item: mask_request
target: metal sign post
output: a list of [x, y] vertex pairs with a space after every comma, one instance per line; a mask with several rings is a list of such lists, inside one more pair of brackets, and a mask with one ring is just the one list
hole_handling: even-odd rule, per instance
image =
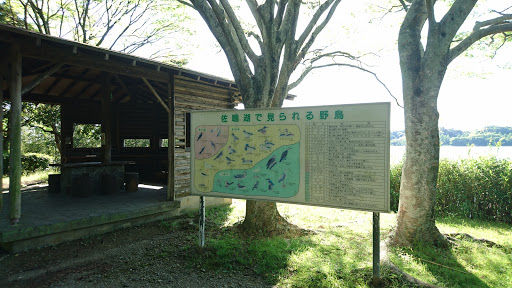
[[202, 249], [204, 247], [205, 243], [205, 201], [204, 196], [200, 196], [200, 207], [199, 212], [200, 210], [199, 225], [199, 245]]
[[381, 280], [380, 275], [380, 213], [376, 212], [373, 212], [373, 276], [372, 281], [374, 286], [379, 284]]

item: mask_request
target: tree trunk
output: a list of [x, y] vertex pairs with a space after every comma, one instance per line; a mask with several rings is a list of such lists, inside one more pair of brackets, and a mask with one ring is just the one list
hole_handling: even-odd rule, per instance
[[424, 242], [445, 246], [447, 242], [435, 225], [435, 218], [434, 211], [436, 199], [436, 191], [439, 163], [439, 139], [437, 101], [440, 89], [448, 64], [446, 49], [442, 49], [442, 37], [431, 37], [437, 33], [434, 27], [429, 27], [429, 42], [425, 51], [421, 39], [421, 32], [427, 17], [425, 2], [416, 0], [411, 6], [400, 28], [398, 43], [404, 104], [406, 144], [406, 155], [402, 173], [397, 220], [397, 224], [391, 236], [391, 244], [403, 246], [411, 246], [415, 243]]
[[446, 246], [447, 242], [435, 225], [434, 211], [436, 199], [436, 191], [439, 163], [439, 138], [437, 100], [441, 84], [447, 66], [442, 59], [433, 59], [429, 57], [410, 57], [415, 54], [410, 51], [410, 47], [403, 47], [401, 54], [401, 60], [405, 121], [406, 147], [406, 155], [402, 173], [397, 221], [394, 233], [391, 238], [394, 245], [408, 246], [418, 242], [427, 242], [442, 246]]
[[[441, 245], [445, 244], [444, 238], [435, 225], [434, 209], [436, 200], [436, 191], [439, 163], [439, 145], [438, 114], [434, 99], [429, 95], [409, 93], [404, 93], [406, 144], [406, 155], [402, 173], [398, 214], [396, 228], [392, 237], [394, 244], [405, 246], [421, 241]], [[417, 98], [411, 102], [412, 97]]]
[[289, 223], [282, 217], [277, 209], [277, 206], [275, 202], [248, 200], [246, 202], [246, 213], [244, 221], [240, 227], [243, 232], [252, 235], [264, 236], [281, 235], [295, 230], [297, 227]]

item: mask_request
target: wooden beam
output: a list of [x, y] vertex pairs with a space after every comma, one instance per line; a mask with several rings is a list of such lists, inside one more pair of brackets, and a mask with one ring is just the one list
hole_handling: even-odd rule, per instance
[[[122, 89], [126, 94], [126, 95], [130, 97], [131, 100], [135, 100], [135, 97], [133, 93], [129, 90], [124, 82], [118, 74], [115, 74], [114, 77], [119, 83]], [[113, 102], [118, 103], [123, 100], [126, 96], [124, 97], [120, 97]]]
[[26, 86], [22, 89], [21, 93], [22, 95], [28, 92], [38, 85], [45, 79], [50, 76], [61, 68], [64, 64], [62, 63], [58, 63], [51, 68], [45, 72], [42, 73]]
[[144, 82], [156, 98], [168, 113], [172, 113], [171, 112], [169, 108], [158, 94], [153, 87], [148, 81], [146, 78], [142, 77], [141, 77]]
[[109, 61], [105, 61], [105, 54], [103, 53], [96, 55], [91, 55], [84, 53], [79, 53], [79, 51], [75, 54], [70, 51], [69, 47], [43, 41], [42, 46], [39, 48], [34, 45], [23, 45], [23, 56], [48, 61], [58, 62], [70, 65], [77, 66], [97, 70], [109, 72], [109, 73], [125, 75], [135, 77], [143, 77], [154, 81], [167, 82], [167, 72], [161, 71], [156, 71], [156, 69], [149, 69], [142, 67], [136, 65], [132, 67], [132, 63], [122, 63], [113, 59], [113, 57], [109, 57]]
[[[6, 80], [7, 72], [7, 61], [2, 61], [0, 65], [0, 103], [3, 103], [4, 97], [4, 84]], [[3, 125], [1, 125], [0, 128], [0, 147], [3, 151], [3, 145], [4, 147], [3, 140]], [[4, 193], [0, 192], [0, 211], [2, 211], [3, 207], [3, 194]], [[0, 175], [4, 176], [3, 175], [4, 168], [3, 165], [3, 161], [0, 161]], [[0, 118], [2, 121], [4, 116], [3, 109], [0, 109]], [[3, 187], [3, 177], [0, 177], [0, 187]]]
[[101, 101], [101, 123], [102, 137], [103, 159], [104, 163], [111, 163], [112, 140], [112, 113], [111, 90], [110, 84], [111, 82], [111, 76], [110, 74], [105, 77], [104, 84], [102, 91], [102, 95], [100, 95]]
[[10, 98], [11, 102], [10, 117], [10, 166], [9, 181], [10, 217], [11, 223], [13, 225], [18, 223], [21, 216], [21, 108], [22, 100], [21, 96], [22, 78], [22, 57], [19, 44], [16, 42], [12, 42], [10, 49], [10, 81]]
[[169, 110], [168, 117], [168, 174], [167, 197], [167, 201], [175, 201], [175, 115], [176, 113], [174, 89], [175, 90], [174, 74], [169, 73], [168, 90], [168, 101], [169, 105], [168, 110]]

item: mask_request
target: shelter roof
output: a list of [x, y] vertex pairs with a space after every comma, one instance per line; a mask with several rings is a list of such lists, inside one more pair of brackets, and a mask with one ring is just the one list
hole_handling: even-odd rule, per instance
[[222, 102], [229, 101], [234, 104], [241, 100], [236, 85], [234, 81], [180, 67], [170, 64], [147, 59], [85, 44], [6, 25], [0, 24], [0, 48], [5, 52], [0, 56], [6, 60], [9, 43], [19, 43], [23, 59], [23, 101], [61, 104], [69, 101], [84, 100], [99, 101], [99, 97], [106, 78], [110, 76], [110, 82], [113, 87], [113, 96], [114, 101], [122, 102], [132, 100], [134, 96], [140, 101], [152, 102], [156, 101], [152, 91], [144, 81], [145, 78], [159, 95], [167, 95], [170, 75], [174, 75], [176, 88], [184, 93], [189, 87], [202, 87], [210, 92], [224, 95], [226, 99], [214, 99]]

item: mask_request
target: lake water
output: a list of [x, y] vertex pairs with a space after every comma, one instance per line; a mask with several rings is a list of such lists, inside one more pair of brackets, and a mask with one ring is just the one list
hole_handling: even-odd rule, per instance
[[[501, 159], [512, 159], [512, 146], [504, 146], [499, 148], [495, 147], [481, 146], [470, 147], [462, 146], [441, 146], [440, 151], [440, 159], [447, 158], [453, 160], [461, 158], [478, 158], [479, 156], [494, 155]], [[405, 152], [405, 146], [390, 146], [390, 160], [391, 164], [399, 163], [402, 159]]]

